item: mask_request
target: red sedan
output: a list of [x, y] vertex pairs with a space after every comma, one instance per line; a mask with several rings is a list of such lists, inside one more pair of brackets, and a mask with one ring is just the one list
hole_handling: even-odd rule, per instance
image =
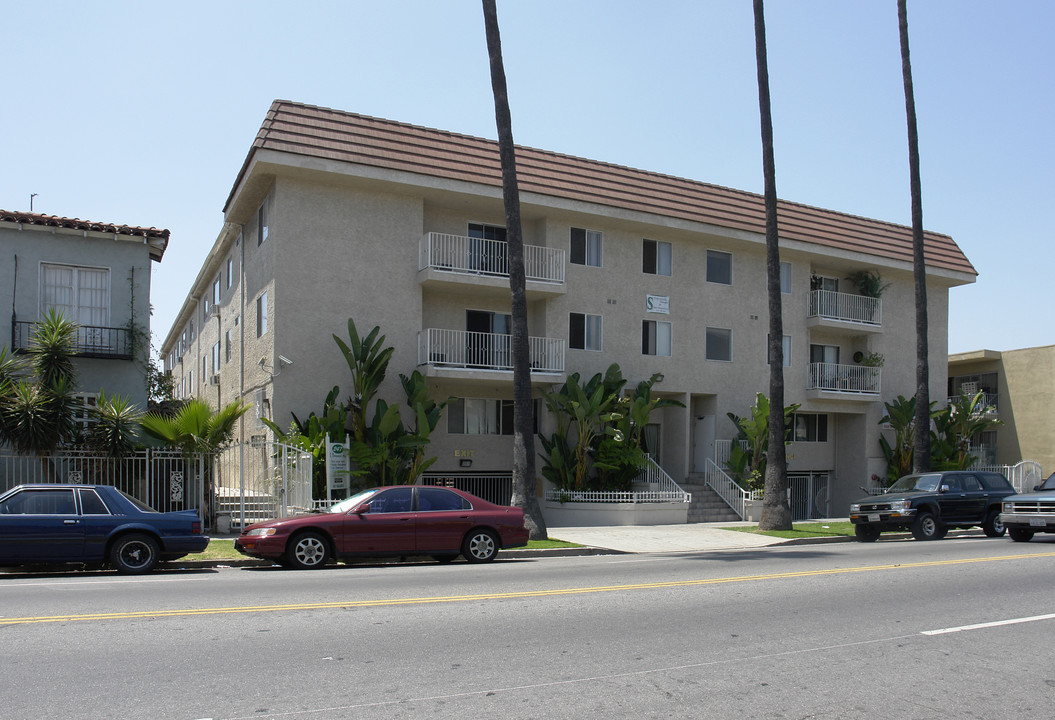
[[461, 554], [471, 563], [492, 562], [500, 549], [523, 546], [528, 542], [529, 531], [524, 527], [523, 509], [492, 504], [468, 493], [450, 488], [425, 486], [394, 486], [365, 490], [332, 506], [325, 511], [248, 525], [234, 542], [235, 548], [244, 555], [271, 560], [295, 569], [313, 569], [321, 567], [332, 559], [359, 557], [430, 555], [440, 562], [449, 562]]

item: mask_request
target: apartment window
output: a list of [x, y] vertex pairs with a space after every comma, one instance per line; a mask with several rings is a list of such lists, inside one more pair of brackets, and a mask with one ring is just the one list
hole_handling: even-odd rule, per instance
[[203, 356], [201, 360], [201, 370], [203, 381], [203, 383], [208, 376], [208, 356]]
[[796, 442], [828, 442], [828, 414], [820, 414], [796, 413], [792, 415], [793, 439]]
[[232, 357], [232, 332], [229, 328], [225, 333], [225, 363], [230, 362]]
[[97, 327], [108, 327], [110, 318], [110, 270], [106, 268], [89, 268], [43, 263], [40, 266], [40, 311], [42, 315], [51, 310], [61, 312], [66, 319], [82, 326]]
[[220, 367], [220, 349], [221, 345], [218, 340], [214, 345], [212, 349], [212, 356], [213, 372], [218, 374]]
[[810, 362], [813, 363], [839, 364], [840, 360], [840, 348], [837, 346], [833, 346], [817, 344], [810, 344]]
[[792, 268], [790, 262], [781, 262], [779, 273], [780, 291], [784, 294], [790, 294], [792, 285]]
[[508, 252], [506, 228], [478, 223], [468, 223], [468, 256], [467, 260], [469, 268], [487, 273], [505, 274], [509, 273], [508, 262]]
[[[493, 435], [513, 435], [513, 427], [514, 405], [513, 400], [470, 398], [454, 398], [447, 406], [448, 434]], [[533, 400], [533, 432], [537, 433], [538, 403]]]
[[[782, 335], [782, 342], [783, 367], [791, 367], [792, 349], [792, 341], [790, 335]], [[769, 341], [771, 337], [768, 333], [767, 336], [767, 343], [766, 348], [767, 364], [771, 364], [772, 360], [771, 356], [769, 354]]]
[[596, 351], [602, 351], [602, 319], [600, 315], [595, 315], [579, 313], [569, 313], [569, 348]]
[[732, 254], [730, 253], [712, 250], [708, 250], [706, 254], [706, 282], [727, 285], [732, 285], [733, 281], [732, 272]]
[[229, 256], [226, 263], [226, 285], [225, 289], [229, 289], [232, 285], [233, 281], [233, 258]]
[[220, 302], [221, 298], [221, 278], [218, 274], [213, 284], [213, 296], [212, 300], [213, 304], [218, 306]]
[[195, 391], [193, 377], [193, 370], [188, 370], [187, 377], [186, 376], [187, 384], [187, 392], [185, 393], [185, 397], [189, 397], [194, 395]]
[[257, 299], [256, 306], [257, 318], [257, 337], [260, 337], [267, 333], [268, 328], [267, 324], [268, 318], [268, 300], [267, 293], [265, 290]]
[[672, 342], [672, 330], [671, 323], [648, 320], [642, 322], [642, 355], [671, 356]]
[[266, 197], [258, 209], [257, 224], [257, 228], [258, 246], [262, 244], [269, 236], [269, 221], [268, 198]]
[[671, 276], [671, 244], [667, 242], [643, 239], [643, 258], [642, 269], [644, 273], [667, 276]]
[[189, 332], [189, 339], [192, 343], [196, 337], [196, 333], [194, 321], [190, 319], [188, 328]]
[[202, 310], [203, 326], [208, 319], [210, 307], [210, 301], [209, 297], [204, 297], [202, 305]]
[[602, 235], [600, 231], [571, 228], [571, 242], [570, 263], [598, 267], [602, 267]]
[[92, 411], [98, 406], [98, 396], [94, 393], [78, 393], [71, 396], [73, 408], [72, 413], [72, 418], [79, 435], [83, 434], [89, 427], [97, 421], [93, 416]]
[[705, 335], [705, 356], [707, 360], [725, 361], [729, 362], [732, 361], [732, 329], [707, 327]]

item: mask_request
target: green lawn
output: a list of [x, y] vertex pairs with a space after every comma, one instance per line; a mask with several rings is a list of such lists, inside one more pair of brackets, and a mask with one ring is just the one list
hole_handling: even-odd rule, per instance
[[808, 538], [834, 536], [854, 537], [854, 528], [851, 522], [832, 522], [830, 523], [794, 523], [791, 531], [771, 531], [759, 532], [756, 526], [737, 526], [723, 527], [722, 529], [790, 539], [799, 538]]
[[[223, 538], [213, 538], [204, 552], [189, 555], [182, 559], [188, 561], [199, 561], [204, 560], [215, 561], [243, 559], [246, 557], [235, 551], [233, 545], [233, 539]], [[557, 540], [548, 540], [544, 541], [530, 541], [525, 548], [529, 549], [546, 549], [582, 547], [578, 544]]]

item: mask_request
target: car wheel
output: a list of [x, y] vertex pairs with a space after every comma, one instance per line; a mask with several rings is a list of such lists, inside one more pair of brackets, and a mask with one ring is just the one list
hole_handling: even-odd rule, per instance
[[916, 540], [935, 540], [943, 538], [945, 534], [942, 527], [935, 516], [929, 512], [923, 511], [918, 514], [912, 525], [911, 529], [913, 536]]
[[159, 550], [158, 543], [151, 537], [145, 534], [133, 533], [119, 537], [111, 547], [109, 555], [110, 564], [121, 574], [141, 574], [151, 571], [159, 562]]
[[1032, 538], [1035, 532], [1024, 528], [1011, 528], [1009, 531], [1010, 538], [1016, 542], [1029, 542]]
[[287, 547], [287, 562], [295, 569], [316, 569], [325, 565], [329, 558], [329, 547], [326, 539], [316, 532], [305, 532], [294, 537]]
[[862, 524], [855, 525], [855, 536], [859, 542], [874, 542], [880, 537], [881, 531], [877, 528], [873, 526]]
[[997, 508], [990, 512], [982, 526], [984, 532], [987, 537], [1002, 537], [1005, 533], [1005, 528], [1000, 516], [1000, 512]]
[[452, 562], [457, 558], [457, 554], [442, 554], [440, 555], [434, 555], [432, 556], [434, 560], [441, 564], [448, 564]]
[[498, 540], [492, 531], [483, 529], [478, 529], [470, 532], [465, 538], [462, 548], [462, 553], [469, 563], [483, 563], [492, 561], [497, 555], [499, 550]]

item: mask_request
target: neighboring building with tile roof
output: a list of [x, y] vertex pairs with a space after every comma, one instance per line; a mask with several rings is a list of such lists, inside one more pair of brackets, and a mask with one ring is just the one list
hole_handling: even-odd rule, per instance
[[161, 262], [169, 240], [169, 230], [97, 222], [35, 213], [0, 210], [0, 247], [5, 255], [0, 267], [0, 296], [12, 299], [9, 345], [17, 351], [27, 349], [35, 323], [50, 309], [57, 309], [80, 325], [77, 336], [78, 389], [85, 403], [91, 405], [100, 392], [128, 397], [145, 411], [147, 403], [146, 373], [150, 332], [150, 287], [152, 262]]
[[[395, 350], [382, 397], [402, 403], [398, 376], [419, 368], [428, 378], [434, 396], [460, 398], [432, 438], [433, 471], [451, 475], [469, 458], [473, 473], [509, 473], [512, 442], [504, 425], [512, 383], [504, 348], [510, 310], [499, 158], [493, 141], [284, 101], [274, 102], [223, 206], [226, 221], [161, 349], [181, 393], [223, 402], [245, 397], [281, 426], [316, 410], [334, 384], [349, 392], [350, 375], [331, 335], [346, 336], [346, 320], [352, 316], [362, 332], [378, 324]], [[767, 392], [764, 210], [761, 195], [524, 147], [516, 148], [527, 266], [529, 313], [536, 397], [558, 385], [573, 371], [587, 377], [617, 362], [631, 386], [657, 372], [665, 379], [653, 389], [686, 405], [656, 412], [651, 434], [661, 466], [679, 483], [707, 469], [735, 433], [726, 413], [746, 414], [757, 392]], [[787, 449], [803, 515], [845, 515], [845, 505], [885, 466], [878, 440], [884, 400], [915, 392], [911, 230], [903, 226], [782, 201], [779, 208], [784, 306], [787, 403], [801, 402], [798, 440]], [[977, 273], [950, 236], [927, 232], [932, 396], [944, 393], [949, 288], [973, 282]], [[860, 296], [849, 278], [860, 271], [878, 272], [889, 287], [879, 300]], [[246, 436], [264, 434], [262, 426], [246, 428]], [[880, 354], [886, 359], [881, 368], [867, 363]]]

